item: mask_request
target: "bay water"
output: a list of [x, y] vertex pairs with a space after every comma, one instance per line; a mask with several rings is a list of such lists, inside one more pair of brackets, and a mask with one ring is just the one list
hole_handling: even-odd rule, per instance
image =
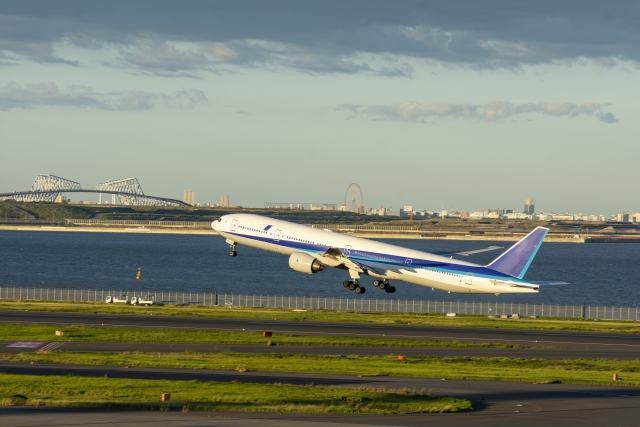
[[[342, 287], [342, 282], [348, 279], [348, 272], [331, 268], [311, 276], [295, 272], [288, 267], [286, 256], [238, 245], [238, 257], [230, 258], [229, 247], [220, 236], [212, 235], [22, 231], [0, 231], [0, 287], [15, 287], [128, 291], [150, 291], [266, 295], [316, 296], [323, 297], [358, 297], [355, 293]], [[397, 288], [396, 294], [388, 294], [374, 287], [372, 278], [364, 277], [361, 282], [367, 289], [364, 298], [472, 301], [498, 301], [530, 303], [613, 306], [640, 306], [640, 244], [593, 244], [543, 243], [525, 278], [531, 280], [565, 280], [569, 285], [542, 287], [539, 294], [494, 295], [454, 294], [400, 282], [392, 282]], [[474, 255], [463, 259], [480, 264], [487, 264], [510, 246], [513, 242], [494, 242], [384, 239], [388, 243], [428, 252], [476, 249], [492, 245], [503, 246], [503, 250]], [[141, 271], [140, 281], [135, 278], [139, 267]]]

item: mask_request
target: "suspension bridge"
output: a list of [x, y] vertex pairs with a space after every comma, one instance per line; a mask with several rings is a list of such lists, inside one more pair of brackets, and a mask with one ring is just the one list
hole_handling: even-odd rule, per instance
[[107, 181], [99, 184], [93, 188], [84, 188], [77, 182], [49, 174], [39, 174], [28, 191], [15, 191], [8, 193], [0, 193], [0, 201], [7, 200], [14, 200], [18, 202], [54, 202], [62, 193], [93, 193], [116, 195], [122, 205], [153, 206], [191, 206], [181, 200], [148, 195], [144, 194], [139, 182], [136, 178], [127, 178]]

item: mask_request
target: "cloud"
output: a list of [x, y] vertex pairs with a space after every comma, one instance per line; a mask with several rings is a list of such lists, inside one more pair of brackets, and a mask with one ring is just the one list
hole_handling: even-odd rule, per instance
[[412, 102], [405, 102], [393, 105], [361, 106], [349, 104], [343, 104], [336, 109], [369, 115], [377, 119], [387, 119], [408, 122], [424, 122], [430, 119], [439, 118], [470, 119], [488, 122], [498, 122], [515, 116], [531, 114], [540, 114], [551, 117], [564, 117], [593, 116], [605, 123], [617, 123], [618, 119], [610, 112], [602, 111], [609, 104], [589, 103], [580, 104], [565, 102], [544, 102], [515, 104], [504, 101], [495, 101], [485, 104], [464, 104], [428, 102], [424, 103]]
[[411, 77], [413, 71], [409, 62], [416, 60], [434, 61], [447, 65], [485, 69], [519, 70], [525, 65], [548, 64], [568, 65], [586, 60], [593, 61], [602, 67], [612, 67], [623, 61], [640, 62], [640, 10], [630, 1], [603, 2], [594, 0], [581, 0], [521, 2], [459, 0], [455, 2], [404, 2], [399, 5], [380, 0], [370, 0], [365, 4], [333, 0], [320, 2], [237, 0], [233, 2], [215, 2], [154, 0], [97, 2], [70, 0], [63, 2], [34, 0], [26, 2], [3, 2], [0, 6], [0, 52], [9, 53], [16, 62], [22, 59], [43, 63], [78, 64], [57, 54], [56, 46], [64, 43], [88, 49], [115, 48], [120, 54], [119, 65], [152, 74], [170, 76], [196, 76], [198, 72], [221, 72], [219, 67], [285, 67], [316, 74], [338, 73], [383, 75], [393, 77]]
[[69, 86], [66, 91], [61, 91], [55, 83], [51, 82], [24, 85], [10, 84], [0, 88], [0, 111], [7, 111], [18, 108], [29, 109], [41, 106], [60, 106], [82, 108], [95, 108], [120, 111], [136, 111], [149, 110], [162, 105], [172, 108], [191, 109], [198, 105], [206, 103], [207, 99], [203, 92], [194, 88], [179, 90], [170, 95], [159, 93], [152, 93], [135, 90], [119, 92], [99, 93], [87, 86]]
[[615, 117], [613, 113], [609, 112], [605, 112], [607, 113], [598, 113], [596, 114], [599, 120], [600, 120], [605, 123], [616, 123], [620, 121]]
[[119, 62], [118, 66], [125, 68], [133, 68], [151, 74], [166, 76], [181, 77], [197, 77], [192, 71], [201, 70], [211, 70], [212, 61], [207, 57], [202, 49], [196, 50], [180, 49], [173, 45], [159, 40], [153, 40], [147, 39], [139, 42], [134, 46], [121, 47]]
[[75, 90], [71, 90], [67, 93], [62, 93], [57, 86], [52, 82], [43, 82], [45, 83], [30, 84], [25, 87], [13, 84], [6, 85], [0, 91], [0, 109], [5, 111], [17, 108], [32, 108], [35, 106], [63, 106], [84, 107], [107, 108], [107, 105], [102, 101], [97, 99], [81, 89]]
[[396, 64], [389, 60], [383, 65], [374, 64], [355, 55], [340, 55], [329, 52], [315, 52], [288, 45], [254, 40], [239, 40], [226, 42], [200, 43], [176, 43], [158, 40], [145, 40], [122, 48], [117, 66], [121, 68], [133, 68], [143, 73], [169, 77], [198, 77], [198, 72], [206, 71], [221, 74], [230, 73], [233, 66], [246, 68], [265, 67], [275, 70], [279, 67], [294, 69], [309, 74], [367, 74], [394, 77], [413, 77], [414, 68], [406, 62]]

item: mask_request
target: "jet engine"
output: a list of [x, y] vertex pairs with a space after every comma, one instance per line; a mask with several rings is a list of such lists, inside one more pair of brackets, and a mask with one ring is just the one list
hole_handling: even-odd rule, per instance
[[290, 255], [289, 264], [290, 268], [296, 271], [303, 273], [310, 274], [314, 274], [327, 268], [319, 261], [313, 256], [307, 253], [301, 252], [296, 252]]

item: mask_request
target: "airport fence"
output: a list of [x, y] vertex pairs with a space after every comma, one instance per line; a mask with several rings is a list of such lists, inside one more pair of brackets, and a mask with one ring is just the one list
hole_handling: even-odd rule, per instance
[[538, 304], [510, 302], [436, 301], [429, 300], [383, 299], [357, 297], [349, 298], [228, 294], [208, 293], [162, 292], [112, 290], [92, 290], [41, 288], [0, 287], [0, 299], [44, 301], [93, 302], [105, 302], [107, 296], [150, 296], [158, 303], [169, 304], [211, 306], [280, 308], [296, 310], [318, 309], [333, 310], [345, 310], [365, 312], [444, 313], [469, 314], [495, 316], [510, 316], [517, 315], [521, 317], [533, 316], [636, 321], [640, 320], [640, 308], [632, 307]]

